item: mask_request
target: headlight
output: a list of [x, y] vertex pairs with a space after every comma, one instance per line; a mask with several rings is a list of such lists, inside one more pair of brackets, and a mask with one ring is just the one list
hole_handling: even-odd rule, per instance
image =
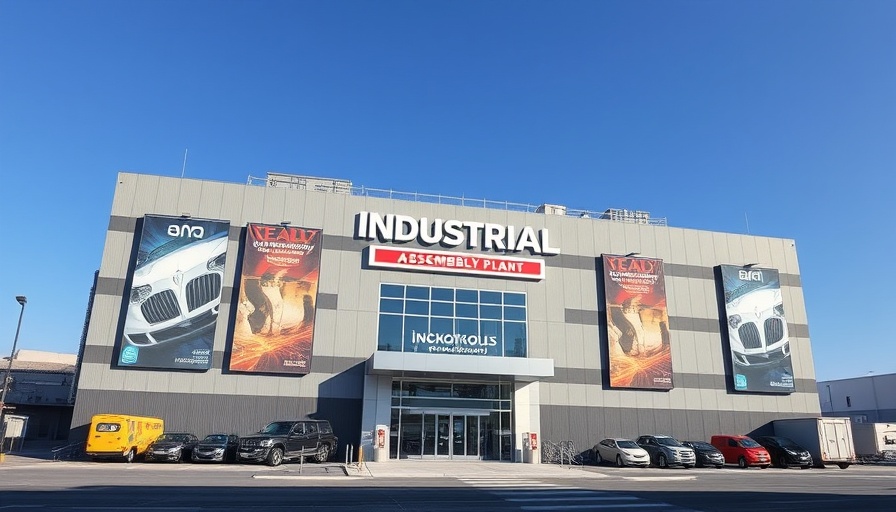
[[259, 442], [259, 445], [264, 446], [270, 446], [273, 444], [273, 440], [269, 439], [264, 439]]
[[131, 304], [140, 304], [148, 298], [152, 294], [152, 289], [150, 285], [144, 285], [131, 288], [130, 301]]
[[174, 453], [178, 452], [181, 448], [182, 447], [172, 447], [172, 448], [167, 449], [168, 453]]
[[779, 316], [783, 317], [784, 315], [784, 311], [783, 302], [782, 304], [778, 304], [774, 306], [773, 310], [776, 315]]
[[739, 314], [735, 314], [730, 316], [729, 315], [728, 322], [729, 326], [733, 329], [737, 329], [737, 328], [743, 320]]
[[210, 259], [207, 263], [207, 269], [211, 271], [223, 272], [226, 256], [226, 252], [219, 255]]

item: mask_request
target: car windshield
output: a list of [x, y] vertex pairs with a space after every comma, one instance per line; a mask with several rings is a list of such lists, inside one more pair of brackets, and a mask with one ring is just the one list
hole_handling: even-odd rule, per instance
[[656, 440], [658, 444], [666, 446], [671, 446], [675, 447], [682, 446], [680, 442], [673, 438], [667, 437], [657, 437]]
[[225, 435], [208, 435], [203, 441], [203, 443], [214, 444], [219, 444], [226, 443], [229, 437]]
[[757, 448], [762, 446], [760, 445], [752, 439], [748, 438], [745, 438], [740, 440], [740, 444], [742, 447], [749, 448]]
[[639, 448], [639, 447], [635, 442], [628, 440], [621, 440], [616, 442], [616, 443], [619, 448], [632, 449]]
[[694, 448], [702, 450], [716, 450], [713, 446], [708, 443], [699, 441], [688, 441], [689, 445], [690, 443]]
[[793, 441], [787, 438], [774, 438], [778, 445], [784, 448], [788, 448], [792, 450], [802, 450], [804, 449]]
[[164, 434], [157, 439], [158, 442], [188, 442], [188, 435], [184, 434]]
[[282, 435], [288, 435], [294, 423], [290, 422], [273, 422], [268, 425], [259, 432], [263, 434]]
[[[142, 251], [138, 252], [136, 267], [138, 268], [159, 259], [193, 243], [198, 242], [196, 239], [188, 237], [177, 237], [155, 248], [148, 252]], [[200, 241], [213, 240], [224, 236], [228, 233], [226, 232], [218, 233]]]

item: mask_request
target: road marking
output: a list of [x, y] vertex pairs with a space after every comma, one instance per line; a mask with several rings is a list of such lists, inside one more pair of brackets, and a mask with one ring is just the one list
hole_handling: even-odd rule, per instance
[[626, 480], [639, 481], [664, 481], [687, 480], [695, 480], [697, 476], [671, 476], [667, 477], [621, 477]]
[[590, 510], [599, 509], [604, 509], [635, 508], [639, 509], [650, 508], [662, 508], [673, 507], [672, 505], [664, 503], [648, 503], [638, 502], [640, 503], [600, 504], [574, 505], [536, 506], [525, 506], [520, 508], [523, 510], [540, 510], [544, 511], [551, 510], [563, 510], [586, 509]]

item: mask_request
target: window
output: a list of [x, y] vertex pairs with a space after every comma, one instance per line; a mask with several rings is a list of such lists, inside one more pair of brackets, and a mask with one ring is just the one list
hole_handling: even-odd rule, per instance
[[846, 396], [846, 401], [847, 407], [851, 407], [851, 398], [850, 396]]
[[476, 355], [507, 357], [527, 357], [527, 327], [526, 294], [518, 292], [511, 292], [387, 284], [380, 284], [379, 321], [377, 336], [377, 350]]

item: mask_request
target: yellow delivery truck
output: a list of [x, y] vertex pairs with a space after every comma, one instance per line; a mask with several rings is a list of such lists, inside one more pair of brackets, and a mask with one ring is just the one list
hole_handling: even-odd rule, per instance
[[105, 459], [123, 460], [131, 463], [136, 457], [144, 454], [151, 443], [163, 433], [164, 429], [163, 419], [119, 414], [98, 414], [93, 416], [86, 444], [86, 454], [94, 460]]

